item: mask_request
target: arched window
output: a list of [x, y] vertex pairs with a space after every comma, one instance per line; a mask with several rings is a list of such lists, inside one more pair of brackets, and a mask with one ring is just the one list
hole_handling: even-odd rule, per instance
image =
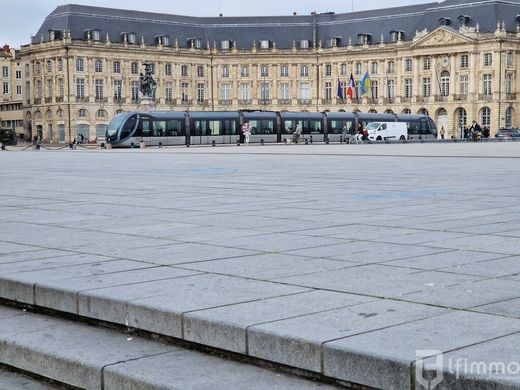
[[484, 126], [490, 126], [491, 118], [491, 111], [489, 107], [483, 107], [481, 111], [482, 115], [481, 122], [483, 127]]
[[447, 71], [443, 71], [441, 74], [440, 79], [441, 95], [444, 96], [448, 96], [450, 93], [450, 73]]
[[373, 109], [371, 109], [367, 112], [372, 113], [377, 113], [377, 110]]
[[63, 111], [62, 109], [58, 109], [56, 115], [58, 119], [63, 119]]
[[408, 108], [406, 108], [402, 110], [402, 114], [411, 114], [411, 110]]
[[388, 109], [384, 111], [386, 112], [384, 113], [390, 114], [394, 114], [393, 110], [389, 109]]
[[418, 112], [418, 114], [423, 115], [429, 115], [429, 113], [427, 109], [425, 108], [421, 108]]
[[508, 107], [505, 112], [505, 124], [504, 124], [506, 128], [512, 128], [513, 116], [514, 111], [512, 107]]
[[107, 111], [103, 110], [104, 109], [99, 109], [101, 110], [98, 110], [96, 114], [97, 118], [107, 118], [108, 116], [108, 115]]
[[464, 108], [460, 108], [459, 107], [457, 116], [458, 122], [458, 126], [461, 128], [467, 125], [467, 113], [465, 109]]

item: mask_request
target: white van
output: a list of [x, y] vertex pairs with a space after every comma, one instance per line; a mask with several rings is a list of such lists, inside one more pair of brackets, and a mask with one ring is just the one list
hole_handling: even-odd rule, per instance
[[372, 122], [367, 124], [366, 128], [368, 131], [369, 139], [373, 141], [390, 140], [406, 140], [408, 137], [407, 124], [403, 122]]

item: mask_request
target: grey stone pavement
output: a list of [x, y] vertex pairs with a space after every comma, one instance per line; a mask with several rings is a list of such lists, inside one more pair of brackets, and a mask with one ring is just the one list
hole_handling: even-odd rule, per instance
[[435, 361], [442, 380], [435, 389], [520, 389], [520, 143], [456, 143], [356, 145], [309, 145], [231, 146], [97, 151], [0, 151], [0, 297], [150, 331], [318, 373], [357, 384], [384, 389], [421, 389], [434, 373], [419, 370]]

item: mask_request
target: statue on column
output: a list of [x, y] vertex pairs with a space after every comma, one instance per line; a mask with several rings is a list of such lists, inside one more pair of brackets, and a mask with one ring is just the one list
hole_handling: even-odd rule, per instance
[[145, 68], [145, 73], [140, 73], [140, 90], [143, 96], [144, 97], [148, 97], [154, 99], [157, 86], [156, 82], [152, 76], [151, 63], [145, 61], [143, 64]]

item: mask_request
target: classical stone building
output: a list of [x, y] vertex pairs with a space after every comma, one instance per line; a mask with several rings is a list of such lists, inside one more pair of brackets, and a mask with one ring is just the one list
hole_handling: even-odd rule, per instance
[[0, 81], [1, 85], [0, 106], [0, 127], [12, 129], [19, 134], [24, 134], [22, 103], [22, 97], [23, 86], [25, 82], [25, 78], [23, 72], [22, 62], [18, 55], [18, 52], [5, 44], [0, 50], [0, 61], [1, 77]]
[[[460, 137], [460, 125], [475, 120], [490, 127], [492, 135], [499, 127], [520, 125], [519, 110], [516, 94], [520, 87], [517, 72], [520, 43], [520, 0], [447, 0], [442, 2], [361, 12], [261, 17], [219, 17], [205, 18], [151, 13], [76, 5], [59, 6], [47, 17], [30, 44], [21, 47], [21, 56], [28, 76], [23, 108], [27, 135], [41, 134], [44, 139], [65, 142], [80, 132], [91, 139], [103, 135], [110, 118], [118, 111], [139, 109], [139, 78], [144, 60], [152, 63], [157, 86], [156, 107], [162, 110], [229, 110], [248, 109], [302, 111], [359, 111], [427, 113], [452, 136]], [[362, 95], [359, 81], [368, 70], [372, 87]], [[347, 87], [351, 74], [356, 84], [357, 96], [347, 97]]]

